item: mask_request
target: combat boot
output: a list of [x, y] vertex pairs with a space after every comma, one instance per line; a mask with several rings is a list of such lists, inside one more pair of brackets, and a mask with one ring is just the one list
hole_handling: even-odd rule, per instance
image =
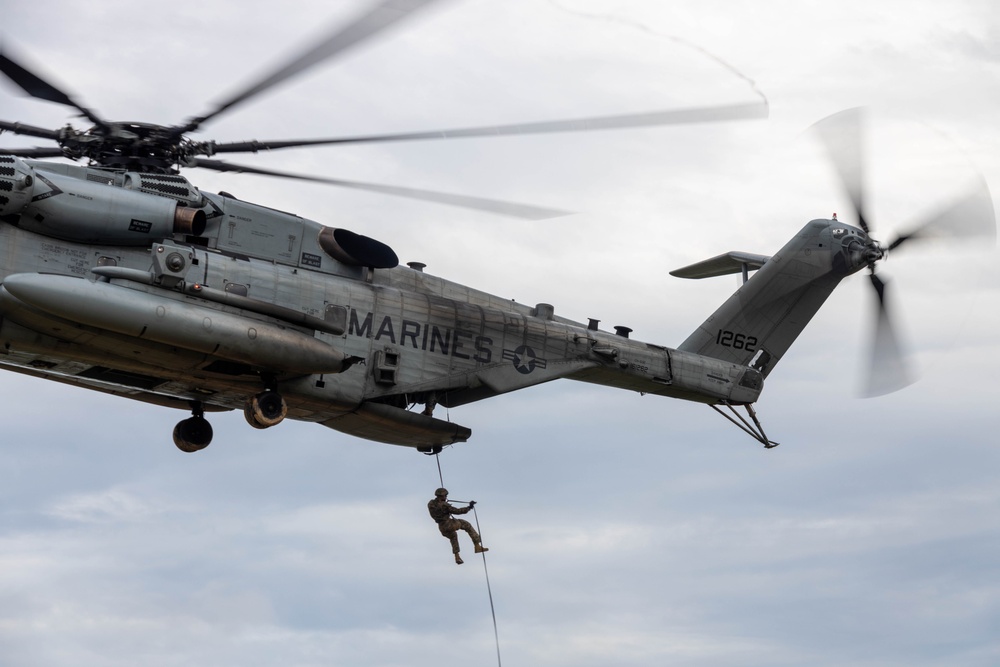
[[485, 547], [480, 544], [476, 544], [475, 547], [475, 553], [483, 553], [489, 551], [489, 549]]
[[454, 554], [455, 558], [455, 562], [460, 565], [464, 563], [464, 562], [459, 553]]

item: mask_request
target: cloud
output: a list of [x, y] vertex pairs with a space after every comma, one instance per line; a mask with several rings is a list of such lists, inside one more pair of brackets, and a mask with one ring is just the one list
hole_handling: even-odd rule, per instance
[[111, 523], [147, 521], [163, 511], [120, 489], [111, 489], [96, 494], [76, 495], [56, 500], [47, 512], [50, 516], [69, 521], [85, 523]]
[[[994, 665], [1000, 656], [995, 426], [996, 332], [1000, 285], [994, 250], [928, 246], [881, 266], [925, 379], [900, 393], [868, 402], [854, 399], [871, 297], [864, 275], [844, 282], [775, 371], [757, 408], [769, 435], [783, 444], [768, 452], [702, 405], [561, 381], [441, 413], [474, 429], [473, 439], [440, 455], [443, 478], [455, 497], [478, 499], [504, 663], [541, 665]], [[1000, 185], [992, 5], [771, 3], [765, 6], [578, 2], [570, 11], [611, 14], [703, 48], [747, 74], [772, 101], [768, 122], [553, 136], [266, 153], [246, 158], [259, 166], [519, 200], [581, 211], [578, 216], [537, 224], [254, 177], [188, 172], [192, 182], [377, 237], [438, 275], [528, 303], [550, 302], [560, 316], [632, 326], [639, 340], [675, 346], [739, 286], [736, 280], [680, 281], [666, 271], [732, 249], [771, 254], [810, 219], [846, 209], [844, 198], [806, 129], [822, 116], [856, 104], [872, 105], [871, 197], [879, 238], [888, 238], [979, 170], [995, 192]], [[0, 478], [0, 663], [20, 665], [390, 665], [489, 664], [497, 657], [484, 570], [478, 557], [456, 566], [424, 507], [439, 482], [437, 461], [414, 451], [359, 441], [313, 424], [287, 423], [261, 432], [248, 427], [238, 412], [211, 415], [216, 441], [203, 452], [185, 456], [172, 445], [169, 431], [185, 414], [9, 374], [3, 377], [6, 412]], [[395, 33], [217, 120], [199, 138], [268, 139], [452, 127], [682, 106], [754, 95], [748, 84], [690, 48], [623, 26], [573, 17], [547, 3], [444, 3]], [[325, 24], [363, 5], [161, 6], [156, 19], [99, 5], [25, 5], [4, 24], [4, 39], [107, 117], [174, 123], [204, 110]], [[5, 119], [55, 128], [76, 120], [63, 107], [23, 98], [1, 83]], [[33, 139], [3, 134], [3, 146], [36, 144]]]

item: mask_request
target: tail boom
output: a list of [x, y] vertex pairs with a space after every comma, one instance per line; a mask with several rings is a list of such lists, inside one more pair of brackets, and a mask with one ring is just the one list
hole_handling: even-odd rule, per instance
[[[860, 249], [869, 240], [863, 231], [834, 220], [817, 219], [810, 222], [777, 253], [762, 263], [756, 273], [749, 279], [679, 346], [678, 350], [698, 354], [752, 368], [767, 376], [843, 278], [865, 267], [868, 263]], [[671, 273], [684, 277], [698, 272], [687, 267]], [[764, 257], [740, 253], [729, 253], [729, 257]]]

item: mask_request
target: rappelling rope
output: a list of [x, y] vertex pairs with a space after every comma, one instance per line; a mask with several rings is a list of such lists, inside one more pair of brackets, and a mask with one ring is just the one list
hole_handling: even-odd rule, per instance
[[[482, 559], [486, 581], [494, 629], [496, 647], [497, 651], [498, 667], [502, 667], [497, 622], [494, 603], [490, 584], [490, 580], [488, 572], [486, 554], [482, 553]], [[482, 538], [482, 532], [479, 525], [478, 514], [474, 505], [472, 509], [475, 518], [477, 531]]]
[[[484, 571], [487, 587], [492, 619], [494, 627], [494, 632], [498, 665], [498, 667], [502, 667], [497, 621], [494, 602], [492, 593], [485, 551], [482, 556]], [[439, 475], [440, 487], [444, 487], [443, 477], [439, 455], [437, 452], [435, 455]], [[482, 539], [482, 531], [479, 523], [477, 510], [473, 504], [471, 509], [474, 515], [477, 531]], [[464, 501], [454, 501], [458, 503]]]
[[439, 453], [435, 453], [435, 458], [437, 465], [439, 475], [440, 487], [444, 487], [443, 477], [439, 455]]

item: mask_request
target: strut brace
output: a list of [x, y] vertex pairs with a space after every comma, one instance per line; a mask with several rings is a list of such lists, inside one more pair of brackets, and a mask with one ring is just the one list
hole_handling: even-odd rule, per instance
[[752, 422], [748, 421], [744, 416], [737, 412], [734, 405], [728, 402], [721, 403], [728, 408], [732, 415], [725, 412], [713, 403], [710, 407], [756, 440], [761, 443], [768, 449], [778, 446], [780, 443], [772, 441], [768, 439], [757, 416], [752, 404], [742, 404]]

